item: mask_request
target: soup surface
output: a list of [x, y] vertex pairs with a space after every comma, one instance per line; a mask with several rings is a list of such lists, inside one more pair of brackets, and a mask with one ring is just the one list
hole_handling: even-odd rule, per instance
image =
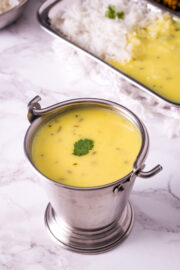
[[106, 109], [95, 107], [88, 107], [86, 108], [74, 109], [63, 113], [50, 120], [39, 129], [34, 138], [32, 146], [32, 158], [33, 162], [39, 171], [49, 178], [66, 185], [82, 187], [88, 187], [104, 185], [116, 181], [131, 172], [134, 163], [140, 150], [142, 142], [142, 138], [140, 132], [137, 127], [128, 120], [116, 112]]
[[170, 18], [163, 17], [150, 26], [130, 35], [129, 38], [130, 43], [133, 44], [134, 48], [133, 56], [130, 61], [123, 64], [119, 62], [113, 60], [109, 60], [109, 63], [142, 83], [148, 87], [161, 96], [173, 102], [180, 104], [180, 75], [179, 77], [180, 69], [180, 23], [174, 21]]

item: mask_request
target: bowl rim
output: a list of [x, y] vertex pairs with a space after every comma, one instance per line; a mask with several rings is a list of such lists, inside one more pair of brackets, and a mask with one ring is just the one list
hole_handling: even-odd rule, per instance
[[[107, 188], [121, 184], [125, 182], [133, 176], [137, 175], [146, 158], [149, 148], [149, 137], [146, 128], [143, 123], [138, 116], [126, 107], [116, 102], [109, 100], [98, 98], [77, 98], [75, 99], [69, 99], [46, 108], [47, 109], [38, 110], [43, 112], [43, 114], [36, 118], [31, 124], [27, 130], [24, 139], [24, 153], [30, 164], [38, 174], [45, 180], [50, 183], [62, 188], [73, 190], [82, 190], [86, 191], [93, 190], [97, 190]], [[121, 110], [132, 117], [131, 118], [137, 122], [133, 124], [137, 126], [137, 127], [141, 134], [142, 141], [140, 150], [134, 162], [132, 172], [131, 170], [128, 174], [121, 178], [107, 184], [103, 185], [88, 187], [82, 187], [62, 184], [48, 177], [41, 172], [39, 170], [35, 165], [32, 160], [27, 146], [28, 142], [28, 138], [31, 131], [33, 127], [37, 120], [43, 117], [47, 117], [47, 112], [51, 113], [55, 109], [63, 107], [67, 105], [80, 104], [84, 104], [89, 102], [93, 102], [95, 106], [99, 104], [103, 105], [107, 105], [115, 109]], [[122, 114], [125, 118], [132, 122], [130, 119]], [[58, 115], [55, 112], [54, 115]], [[43, 116], [44, 112], [46, 114]], [[52, 117], [48, 117], [49, 119]]]
[[0, 13], [0, 17], [2, 17], [2, 16], [7, 14], [14, 10], [18, 9], [22, 6], [27, 2], [30, 0], [23, 0], [21, 1], [20, 1], [18, 5], [16, 5], [9, 9], [4, 12]]

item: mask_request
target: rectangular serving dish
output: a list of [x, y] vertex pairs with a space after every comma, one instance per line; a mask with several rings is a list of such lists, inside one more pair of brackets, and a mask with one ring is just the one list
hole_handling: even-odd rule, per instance
[[[51, 26], [49, 14], [55, 11], [52, 10], [55, 10], [55, 6], [60, 4], [63, 0], [46, 0], [40, 7], [37, 14], [40, 25], [47, 31], [51, 34], [55, 36], [63, 41], [68, 44], [75, 49], [82, 52], [90, 57], [94, 60], [106, 66], [107, 68], [107, 66], [117, 74], [134, 85], [152, 95], [158, 99], [165, 102], [168, 105], [170, 105], [174, 107], [180, 108], [180, 103], [176, 103], [169, 100], [155, 92], [151, 89], [145, 85], [131, 77], [108, 63], [75, 43], [66, 38], [63, 34], [61, 34], [58, 32]], [[148, 0], [146, 0], [152, 8], [159, 8], [163, 10], [167, 8], [165, 6], [161, 7], [162, 5], [158, 6], [160, 5], [158, 3], [154, 3], [154, 1]]]

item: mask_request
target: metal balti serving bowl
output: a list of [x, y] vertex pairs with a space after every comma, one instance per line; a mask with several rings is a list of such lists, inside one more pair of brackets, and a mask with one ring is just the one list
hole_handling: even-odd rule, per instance
[[[148, 172], [143, 172], [145, 158], [146, 158], [149, 146], [149, 140], [147, 131], [142, 122], [130, 111], [126, 108], [116, 103], [107, 100], [86, 98], [82, 99], [76, 99], [62, 102], [46, 108], [42, 110], [39, 103], [40, 97], [36, 96], [29, 104], [28, 118], [31, 124], [26, 134], [24, 142], [24, 147], [26, 156], [41, 178], [41, 185], [44, 185], [50, 200], [45, 213], [45, 223], [51, 236], [61, 245], [70, 250], [83, 253], [99, 253], [111, 249], [121, 242], [125, 237], [129, 235], [133, 225], [133, 209], [128, 201], [129, 195], [133, 186], [136, 176], [147, 178], [153, 176], [163, 168], [159, 165]], [[48, 178], [40, 173], [33, 163], [31, 153], [32, 142], [35, 135], [41, 125], [49, 119], [66, 111], [73, 109], [88, 106], [94, 106], [113, 110], [127, 118], [130, 121], [138, 128], [142, 136], [142, 146], [137, 158], [134, 163], [133, 170], [127, 175], [121, 179], [106, 185], [86, 188], [77, 187], [64, 185], [56, 182]]]
[[17, 20], [22, 13], [28, 1], [29, 0], [22, 0], [19, 4], [8, 10], [7, 11], [0, 14], [0, 29], [2, 29], [9, 25]]

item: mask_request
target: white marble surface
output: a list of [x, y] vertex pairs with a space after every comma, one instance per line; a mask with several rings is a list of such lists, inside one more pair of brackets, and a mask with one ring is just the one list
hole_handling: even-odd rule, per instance
[[[179, 164], [180, 156], [180, 138], [169, 139], [166, 134], [162, 133], [164, 118], [145, 118], [151, 141], [151, 147], [147, 162], [147, 169], [160, 162], [164, 168], [163, 172], [151, 179], [143, 179], [137, 178], [131, 197], [135, 212], [135, 222], [133, 230], [129, 237], [118, 247], [112, 251], [99, 255], [83, 255], [72, 253], [61, 248], [50, 239], [43, 223], [44, 211], [49, 199], [37, 182], [36, 176], [30, 167], [23, 153], [23, 141], [25, 132], [29, 125], [26, 118], [27, 110], [26, 106], [30, 99], [39, 94], [42, 98], [42, 106], [54, 104], [59, 101], [77, 97], [99, 97], [113, 100], [122, 101], [120, 92], [115, 91], [110, 82], [104, 83], [96, 77], [96, 72], [91, 72], [92, 66], [80, 61], [71, 62], [71, 54], [68, 55], [63, 45], [57, 58], [57, 52], [54, 48], [54, 39], [40, 28], [37, 22], [35, 12], [42, 1], [31, 0], [25, 13], [17, 23], [0, 32], [0, 121], [1, 125], [0, 134], [0, 151], [1, 155], [0, 172], [0, 270], [54, 270], [58, 269], [67, 270], [122, 269], [126, 270], [135, 269], [142, 270], [147, 269], [180, 270], [180, 168]], [[134, 106], [134, 112], [138, 114], [138, 106]]]

